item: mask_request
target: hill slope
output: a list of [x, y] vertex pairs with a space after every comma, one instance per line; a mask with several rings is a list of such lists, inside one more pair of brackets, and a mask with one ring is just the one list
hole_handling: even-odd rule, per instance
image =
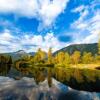
[[1, 53], [0, 55], [11, 56], [13, 60], [14, 61], [19, 59], [23, 56], [25, 56], [30, 55], [23, 50], [20, 50], [16, 52], [6, 53]]
[[98, 50], [98, 48], [97, 43], [92, 43], [94, 44], [76, 44], [70, 45], [59, 50], [54, 53], [55, 56], [58, 52], [62, 51], [65, 52], [69, 52], [67, 53], [72, 54], [75, 50], [76, 52], [76, 50], [81, 52], [82, 55], [84, 51], [85, 52], [86, 50], [86, 52], [90, 52], [94, 55], [95, 54], [97, 54]]

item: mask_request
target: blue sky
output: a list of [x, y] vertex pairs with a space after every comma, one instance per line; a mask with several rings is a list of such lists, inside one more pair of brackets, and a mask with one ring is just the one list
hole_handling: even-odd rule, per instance
[[0, 0], [0, 52], [13, 52], [18, 50], [22, 50], [22, 49], [28, 52], [33, 52], [37, 50], [39, 48], [41, 48], [47, 52], [49, 47], [52, 47], [53, 51], [55, 51], [71, 44], [82, 43], [94, 43], [98, 41], [98, 38], [100, 30], [100, 0]]

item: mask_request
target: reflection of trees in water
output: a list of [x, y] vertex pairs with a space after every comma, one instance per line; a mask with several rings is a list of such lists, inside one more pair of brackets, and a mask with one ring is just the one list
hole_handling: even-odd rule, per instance
[[[31, 73], [35, 80], [38, 85], [39, 82], [43, 82], [46, 78], [48, 80], [48, 84], [50, 88], [52, 85], [52, 77], [53, 77], [57, 80], [63, 83], [64, 84], [68, 85], [76, 89], [82, 90], [80, 89], [91, 91], [97, 90], [95, 91], [100, 91], [100, 85], [97, 84], [100, 83], [100, 70], [94, 70], [86, 69], [70, 68], [55, 67], [51, 67], [35, 66], [37, 65], [29, 67], [25, 67], [23, 68], [24, 70], [21, 72], [23, 73], [25, 69], [26, 69], [27, 72], [30, 73]], [[20, 69], [21, 67], [22, 66], [17, 67]], [[29, 68], [27, 70], [26, 68]]]
[[10, 69], [12, 65], [8, 64], [0, 64], [0, 75], [6, 76], [10, 70]]
[[40, 68], [34, 68], [33, 72], [32, 70], [33, 76], [37, 84], [40, 82], [44, 81], [46, 77], [46, 70], [43, 68], [44, 69]]
[[32, 73], [35, 80], [38, 85], [39, 82], [43, 82], [46, 78], [48, 81], [48, 85], [51, 86], [52, 84], [52, 69], [51, 68], [41, 67], [33, 67], [30, 72]]
[[0, 55], [0, 64], [12, 64], [12, 60], [11, 56], [8, 56]]
[[45, 67], [37, 66], [35, 65], [34, 67], [34, 65], [30, 67], [29, 68], [28, 63], [26, 63], [23, 61], [20, 61], [17, 63], [16, 64], [17, 71], [18, 70], [24, 75], [31, 74], [34, 78], [36, 83], [39, 84], [39, 82], [43, 82], [46, 78], [48, 81], [48, 85], [51, 86], [52, 84], [52, 68]]
[[94, 91], [99, 91], [100, 93], [100, 84], [99, 86], [100, 80], [100, 71], [98, 70], [86, 69], [72, 68], [54, 68], [53, 71], [54, 71], [54, 75], [53, 75], [55, 79], [63, 83], [63, 84], [71, 86], [71, 87], [79, 90]]
[[0, 55], [0, 75], [5, 75], [5, 77], [8, 73], [10, 69], [12, 64], [12, 60], [11, 56], [8, 56]]

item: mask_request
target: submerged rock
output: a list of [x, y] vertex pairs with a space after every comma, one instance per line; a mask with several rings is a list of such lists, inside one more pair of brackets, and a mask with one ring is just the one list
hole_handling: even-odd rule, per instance
[[74, 90], [53, 79], [53, 83], [51, 87], [48, 86], [48, 83], [46, 79], [45, 81], [38, 84], [38, 86], [33, 78], [30, 78], [24, 77], [20, 80], [15, 80], [11, 78], [7, 77], [0, 77], [0, 100], [100, 100], [100, 93], [93, 93], [89, 92], [81, 91]]

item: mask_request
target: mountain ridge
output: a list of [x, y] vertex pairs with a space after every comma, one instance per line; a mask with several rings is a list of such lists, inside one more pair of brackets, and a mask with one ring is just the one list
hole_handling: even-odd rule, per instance
[[[98, 53], [98, 47], [97, 43], [90, 43], [88, 44], [72, 44], [68, 46], [56, 51], [56, 52], [53, 53], [53, 57], [54, 56], [58, 53], [62, 51], [63, 52], [68, 52], [70, 55], [73, 54], [74, 51], [80, 51], [82, 56], [83, 52], [91, 52], [93, 56], [94, 55]], [[27, 52], [23, 50], [19, 50], [15, 52], [5, 53], [0, 53], [1, 54], [8, 55], [12, 57], [13, 60], [14, 58], [14, 61], [21, 58], [21, 57], [25, 55], [29, 55], [34, 56], [34, 54], [37, 52], [31, 52], [27, 53]]]
[[70, 55], [73, 54], [74, 51], [80, 51], [82, 55], [84, 51], [85, 52], [90, 52], [94, 55], [98, 53], [98, 44], [96, 43], [90, 43], [86, 44], [72, 44], [68, 46], [56, 51], [55, 53], [54, 51], [54, 55], [55, 55], [61, 51], [66, 52], [68, 52]]

